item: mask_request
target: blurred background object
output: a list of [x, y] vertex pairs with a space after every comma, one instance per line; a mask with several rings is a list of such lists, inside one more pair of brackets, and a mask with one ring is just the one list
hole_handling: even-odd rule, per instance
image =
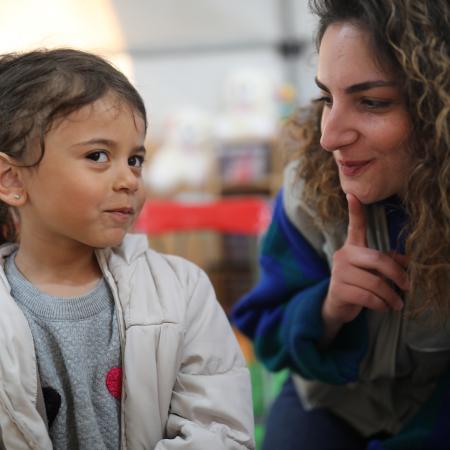
[[254, 68], [240, 68], [229, 73], [225, 80], [222, 92], [222, 105], [216, 120], [215, 134], [218, 140], [271, 139], [275, 135], [278, 119], [276, 100], [276, 88], [269, 76], [260, 69]]
[[208, 181], [213, 169], [214, 158], [213, 137], [212, 131], [213, 121], [208, 113], [197, 108], [191, 107], [177, 110], [167, 116], [161, 135], [160, 143], [154, 154], [153, 158], [144, 171], [144, 180], [149, 189], [156, 193], [165, 194], [183, 186], [198, 190], [206, 190]]

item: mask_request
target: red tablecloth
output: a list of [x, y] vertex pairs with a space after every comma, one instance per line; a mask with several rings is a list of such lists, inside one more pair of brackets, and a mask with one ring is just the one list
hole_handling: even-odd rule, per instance
[[265, 231], [270, 221], [271, 211], [269, 201], [260, 198], [250, 197], [240, 197], [238, 198], [227, 198], [203, 203], [187, 203], [174, 201], [156, 200], [150, 200], [146, 202], [135, 226], [136, 231], [140, 231], [150, 234], [158, 234], [171, 231], [194, 230], [213, 230], [226, 233], [245, 234], [259, 234]]

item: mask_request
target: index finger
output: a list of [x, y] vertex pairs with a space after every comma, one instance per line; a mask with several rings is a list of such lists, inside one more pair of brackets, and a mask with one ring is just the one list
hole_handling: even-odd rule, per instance
[[346, 243], [353, 245], [367, 247], [366, 238], [366, 223], [363, 206], [356, 196], [352, 194], [346, 194], [348, 205], [349, 220], [348, 227], [348, 232], [347, 236]]

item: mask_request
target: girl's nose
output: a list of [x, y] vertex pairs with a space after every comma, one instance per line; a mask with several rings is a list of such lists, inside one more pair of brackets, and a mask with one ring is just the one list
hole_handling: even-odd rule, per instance
[[322, 114], [321, 127], [321, 136], [320, 143], [323, 149], [330, 151], [334, 151], [342, 148], [356, 141], [358, 137], [358, 132], [355, 127], [352, 119], [348, 113], [339, 110], [333, 106], [331, 109], [325, 108]]
[[126, 167], [122, 167], [117, 171], [114, 185], [114, 189], [118, 191], [124, 190], [131, 192], [135, 192], [139, 189], [140, 176], [133, 172], [131, 167], [127, 165]]

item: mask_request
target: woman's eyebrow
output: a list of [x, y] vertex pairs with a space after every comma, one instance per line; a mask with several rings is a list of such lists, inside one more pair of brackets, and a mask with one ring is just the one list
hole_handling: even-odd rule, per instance
[[329, 92], [329, 90], [324, 84], [319, 81], [317, 77], [314, 78], [316, 79], [314, 79], [317, 86], [322, 90], [326, 92]]
[[[345, 88], [345, 93], [350, 94], [363, 91], [369, 90], [374, 88], [383, 87], [388, 87], [395, 86], [398, 84], [394, 81], [378, 80], [374, 80], [372, 81], [367, 81], [355, 84]], [[328, 88], [321, 82], [320, 82], [316, 76], [315, 81], [318, 87], [326, 92], [330, 92]]]

